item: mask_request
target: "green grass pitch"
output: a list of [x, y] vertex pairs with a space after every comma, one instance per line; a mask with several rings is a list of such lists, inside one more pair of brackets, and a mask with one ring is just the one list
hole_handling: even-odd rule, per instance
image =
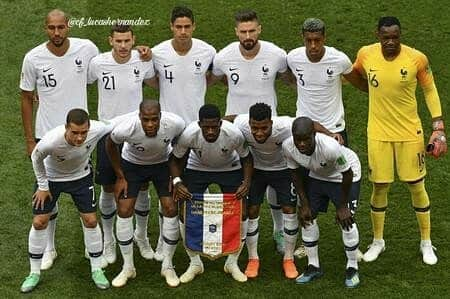
[[[275, 298], [320, 297], [342, 298], [349, 297], [448, 297], [450, 293], [450, 213], [448, 192], [450, 179], [449, 156], [439, 160], [427, 158], [428, 172], [426, 182], [432, 205], [432, 237], [440, 261], [434, 266], [423, 265], [418, 249], [419, 234], [407, 187], [397, 182], [391, 186], [385, 231], [386, 250], [376, 262], [360, 264], [361, 285], [357, 290], [344, 289], [345, 257], [339, 229], [334, 223], [334, 209], [318, 218], [321, 230], [320, 255], [325, 276], [310, 285], [299, 286], [283, 277], [281, 266], [282, 257], [274, 253], [271, 235], [272, 227], [268, 207], [264, 205], [260, 231], [259, 253], [261, 260], [261, 273], [259, 279], [240, 284], [222, 272], [223, 259], [213, 262], [205, 261], [205, 273], [191, 283], [170, 290], [160, 275], [160, 264], [154, 261], [144, 261], [135, 250], [137, 278], [121, 289], [97, 290], [91, 281], [88, 261], [84, 259], [84, 247], [80, 224], [75, 207], [67, 196], [61, 197], [56, 239], [59, 257], [51, 270], [43, 272], [41, 283], [30, 296], [40, 298], [87, 297], [231, 297], [271, 297]], [[0, 297], [5, 298], [21, 297], [19, 287], [29, 270], [27, 246], [31, 217], [30, 201], [34, 179], [30, 160], [26, 157], [20, 114], [19, 76], [23, 57], [26, 52], [46, 40], [43, 30], [43, 18], [50, 9], [61, 8], [73, 17], [99, 18], [150, 19], [150, 25], [134, 27], [138, 44], [154, 45], [171, 37], [169, 18], [172, 7], [181, 2], [169, 1], [75, 1], [1, 0], [0, 37], [0, 62], [2, 74], [0, 92], [1, 152], [0, 174], [2, 185], [0, 200]], [[194, 36], [210, 43], [218, 50], [235, 40], [233, 15], [237, 9], [252, 8], [258, 12], [262, 25], [261, 39], [271, 41], [288, 51], [302, 45], [299, 34], [300, 25], [306, 17], [320, 17], [327, 24], [327, 44], [344, 51], [353, 61], [360, 46], [375, 42], [374, 32], [378, 17], [385, 15], [397, 15], [402, 23], [402, 42], [422, 50], [430, 59], [444, 112], [444, 119], [450, 121], [448, 110], [450, 78], [448, 67], [448, 45], [450, 38], [450, 9], [446, 0], [408, 1], [404, 0], [376, 1], [361, 0], [323, 1], [265, 1], [185, 0], [195, 13], [197, 26]], [[366, 127], [368, 96], [347, 85], [343, 90], [350, 146], [359, 154], [363, 168], [363, 179], [359, 209], [356, 217], [359, 227], [361, 248], [363, 252], [372, 239], [369, 206], [371, 186], [367, 179]], [[109, 26], [72, 28], [71, 36], [88, 38], [95, 42], [102, 52], [110, 49], [107, 40]], [[295, 115], [296, 92], [277, 82], [280, 115]], [[223, 85], [216, 85], [208, 89], [207, 102], [216, 103], [224, 110], [226, 89]], [[149, 227], [151, 242], [155, 247], [157, 235], [156, 195], [153, 191], [151, 217]], [[174, 260], [177, 272], [180, 276], [189, 264], [180, 242]], [[430, 118], [419, 88], [418, 101], [426, 136], [430, 134]], [[89, 110], [96, 116], [96, 85], [89, 88]], [[117, 263], [108, 267], [106, 273], [110, 280], [120, 272], [121, 262], [120, 257]], [[245, 249], [240, 260], [241, 270], [245, 267], [247, 254]], [[304, 270], [306, 259], [296, 261], [299, 270]], [[157, 93], [146, 88], [146, 96], [157, 98]]]

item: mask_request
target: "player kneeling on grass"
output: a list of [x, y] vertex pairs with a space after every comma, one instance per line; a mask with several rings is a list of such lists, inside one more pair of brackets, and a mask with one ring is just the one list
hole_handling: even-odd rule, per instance
[[96, 213], [96, 204], [92, 171], [90, 163], [90, 156], [100, 138], [109, 132], [112, 127], [96, 121], [90, 121], [87, 112], [81, 109], [74, 109], [69, 111], [66, 120], [66, 125], [59, 126], [49, 131], [36, 146], [31, 155], [33, 167], [37, 181], [37, 189], [33, 196], [33, 221], [29, 236], [30, 274], [21, 285], [21, 292], [31, 292], [38, 284], [40, 280], [40, 270], [47, 239], [47, 227], [52, 210], [55, 206], [60, 194], [63, 192], [71, 195], [80, 213], [85, 243], [90, 259], [92, 278], [97, 287], [101, 289], [107, 289], [110, 285], [101, 268], [101, 257], [103, 248], [101, 231], [97, 222]]
[[[326, 212], [329, 200], [336, 206], [336, 222], [342, 227], [342, 236], [347, 258], [345, 281], [346, 287], [353, 288], [359, 285], [357, 253], [359, 242], [359, 233], [353, 218], [359, 196], [361, 172], [360, 162], [356, 154], [346, 147], [339, 145], [335, 139], [315, 131], [312, 120], [306, 117], [299, 117], [292, 123], [292, 137], [283, 142], [283, 149], [288, 166], [291, 170], [293, 182], [299, 197], [298, 215], [299, 221], [302, 226], [302, 237], [308, 259], [308, 265], [306, 271], [295, 280], [299, 284], [305, 284], [323, 275], [319, 262], [318, 250], [319, 230], [317, 218], [319, 212]], [[298, 171], [301, 165], [310, 170], [307, 186], [304, 183], [304, 178]]]
[[[164, 221], [162, 232], [164, 241], [163, 246], [164, 258], [161, 269], [161, 275], [165, 277], [167, 284], [172, 287], [178, 286], [180, 282], [172, 264], [172, 260], [179, 237], [179, 232], [177, 204], [172, 198], [169, 188], [169, 174], [168, 161], [172, 148], [172, 142], [180, 135], [184, 128], [184, 121], [177, 115], [167, 112], [161, 112], [159, 102], [152, 100], [145, 100], [140, 104], [139, 112], [116, 126], [111, 133], [106, 142], [107, 151], [110, 156], [112, 165], [116, 175], [115, 194], [118, 205], [118, 215], [116, 225], [117, 238], [124, 262], [122, 271], [112, 280], [113, 287], [121, 287], [125, 285], [128, 279], [136, 276], [133, 257], [133, 216], [138, 193], [142, 186], [152, 181], [157, 191], [162, 206]], [[120, 159], [118, 145], [124, 144]]]

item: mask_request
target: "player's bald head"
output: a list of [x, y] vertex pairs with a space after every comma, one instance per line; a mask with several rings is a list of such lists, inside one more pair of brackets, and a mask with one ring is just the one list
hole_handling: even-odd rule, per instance
[[47, 15], [45, 19], [45, 25], [47, 25], [51, 19], [58, 18], [63, 18], [66, 23], [68, 22], [68, 17], [66, 13], [59, 9], [52, 9]]
[[159, 113], [161, 111], [160, 104], [158, 101], [150, 99], [145, 99], [140, 103], [139, 110], [142, 114], [143, 111], [148, 110], [157, 109]]
[[310, 118], [306, 117], [299, 117], [294, 120], [294, 121], [292, 125], [292, 134], [295, 136], [307, 136], [311, 135], [314, 131], [314, 124], [312, 120]]

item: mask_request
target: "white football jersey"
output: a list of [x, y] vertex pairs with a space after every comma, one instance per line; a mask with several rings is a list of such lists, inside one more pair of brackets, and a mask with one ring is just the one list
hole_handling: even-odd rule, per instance
[[160, 163], [167, 161], [172, 148], [172, 141], [180, 135], [184, 128], [185, 124], [182, 118], [172, 113], [163, 111], [161, 114], [160, 127], [155, 137], [147, 137], [144, 131], [140, 120], [137, 114], [118, 124], [112, 131], [110, 136], [114, 143], [119, 144], [124, 143], [121, 156], [125, 160], [132, 163], [142, 165], [150, 165]]
[[283, 154], [282, 147], [282, 142], [291, 136], [291, 128], [293, 119], [287, 116], [277, 117], [272, 117], [273, 124], [272, 125], [272, 133], [265, 142], [261, 144], [255, 141], [249, 123], [249, 114], [241, 114], [235, 118], [234, 123], [241, 131], [244, 136], [252, 154], [255, 169], [270, 171], [282, 170], [287, 168], [286, 160]]
[[198, 119], [198, 112], [200, 107], [204, 105], [207, 85], [206, 78], [206, 74], [209, 69], [216, 51], [212, 46], [203, 41], [193, 38], [192, 41], [192, 47], [186, 55], [180, 56], [175, 50], [172, 45], [172, 40], [168, 40], [159, 44], [152, 49], [152, 54], [155, 70], [159, 78], [159, 87], [161, 110], [171, 112], [180, 116], [188, 124]]
[[259, 52], [254, 58], [249, 60], [244, 58], [239, 49], [240, 42], [234, 42], [224, 48], [215, 56], [213, 66], [213, 74], [217, 76], [226, 75], [228, 84], [228, 90], [226, 102], [226, 115], [244, 114], [249, 112], [249, 107], [258, 102], [262, 102], [271, 106], [273, 114], [276, 115], [277, 100], [275, 88], [275, 80], [278, 73], [284, 73], [287, 69], [286, 56], [286, 52], [272, 43], [264, 41], [258, 41], [261, 45]]
[[320, 61], [314, 63], [309, 60], [306, 54], [306, 47], [301, 47], [290, 51], [287, 57], [287, 62], [289, 67], [297, 79], [297, 104], [296, 117], [306, 116], [321, 124], [330, 131], [334, 133], [345, 130], [344, 108], [342, 98], [342, 88], [341, 75], [350, 73], [352, 70], [352, 63], [346, 54], [332, 47], [325, 46], [325, 53]]
[[80, 147], [69, 145], [65, 138], [65, 125], [60, 125], [46, 133], [36, 146], [32, 153], [31, 158], [39, 189], [42, 190], [48, 190], [48, 181], [62, 182], [69, 181], [73, 181], [87, 176], [91, 171], [90, 156], [98, 141], [105, 135], [111, 131], [113, 125], [91, 120], [89, 129], [86, 141]]
[[20, 88], [25, 91], [32, 91], [36, 89], [39, 96], [39, 103], [36, 116], [35, 133], [35, 138], [42, 138], [45, 133], [57, 126], [65, 123], [67, 113], [72, 109], [77, 108], [81, 108], [87, 111], [87, 76], [89, 61], [99, 53], [98, 49], [90, 40], [74, 38], [69, 38], [70, 44], [69, 48], [63, 56], [59, 57], [50, 52], [47, 47], [46, 42], [30, 50], [25, 56], [23, 62], [21, 75]]
[[344, 172], [351, 168], [353, 172], [353, 181], [355, 182], [361, 180], [361, 167], [360, 162], [356, 154], [352, 150], [341, 145], [333, 138], [320, 133], [316, 133], [315, 138], [316, 145], [313, 154], [310, 156], [300, 153], [294, 144], [293, 137], [291, 137], [283, 142], [283, 151], [287, 161], [288, 168], [292, 169], [296, 169], [302, 166], [310, 170], [309, 176], [316, 179], [332, 182], [342, 182], [342, 172]]
[[152, 60], [146, 62], [141, 60], [137, 51], [133, 50], [129, 61], [122, 64], [117, 63], [113, 57], [112, 52], [103, 53], [93, 58], [90, 62], [88, 76], [88, 82], [92, 83], [97, 80], [98, 90], [98, 118], [101, 120], [109, 120], [117, 116], [137, 110], [143, 98], [142, 84], [144, 79], [149, 79], [155, 76]]
[[244, 137], [238, 128], [228, 121], [223, 120], [220, 130], [220, 134], [217, 140], [213, 143], [207, 142], [204, 138], [200, 127], [197, 122], [193, 122], [184, 130], [174, 147], [173, 154], [180, 159], [189, 150], [191, 150], [188, 158], [187, 167], [189, 169], [204, 171], [229, 171], [241, 168], [240, 158], [246, 157], [249, 153], [248, 148], [244, 146], [245, 141]]

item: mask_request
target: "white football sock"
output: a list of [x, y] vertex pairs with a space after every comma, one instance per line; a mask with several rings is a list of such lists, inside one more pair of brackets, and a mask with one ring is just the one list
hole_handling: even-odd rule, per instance
[[164, 259], [162, 265], [162, 270], [173, 266], [172, 263], [173, 256], [175, 252], [177, 244], [179, 237], [179, 231], [178, 216], [173, 217], [164, 217], [164, 222], [163, 239], [164, 237], [163, 249]]
[[116, 204], [114, 196], [114, 193], [105, 192], [102, 187], [99, 198], [99, 208], [101, 213], [102, 221], [103, 237], [105, 243], [110, 243], [114, 240], [113, 233], [114, 235], [113, 228], [116, 211]]
[[284, 232], [285, 250], [284, 259], [293, 259], [293, 252], [294, 252], [298, 234], [298, 221], [297, 216], [294, 212], [293, 214], [283, 214], [284, 224]]
[[56, 202], [55, 206], [51, 212], [50, 219], [47, 226], [46, 230], [47, 230], [47, 240], [45, 251], [50, 251], [55, 250], [55, 241], [56, 223], [58, 212], [58, 202]]
[[248, 258], [251, 259], [259, 259], [257, 247], [258, 246], [259, 230], [259, 217], [256, 217], [258, 218], [248, 220], [248, 230], [246, 239], [246, 243], [248, 252]]
[[143, 239], [147, 238], [148, 229], [148, 218], [150, 207], [150, 198], [147, 190], [143, 191], [139, 191], [136, 201], [135, 206], [136, 228], [135, 233], [138, 239]]
[[103, 249], [102, 237], [100, 228], [98, 224], [93, 228], [87, 228], [82, 224], [84, 239], [85, 246], [89, 254], [90, 261], [91, 267], [91, 272], [101, 269], [101, 257]]
[[273, 231], [274, 235], [277, 232], [283, 231], [284, 226], [283, 219], [283, 215], [281, 207], [277, 200], [276, 192], [272, 187], [268, 186], [266, 192], [267, 196], [267, 200], [269, 204], [273, 222]]
[[356, 223], [354, 223], [351, 227], [349, 231], [342, 229], [342, 237], [345, 248], [345, 252], [347, 257], [347, 268], [352, 267], [358, 270], [357, 251], [359, 243], [359, 232]]
[[117, 238], [122, 255], [124, 263], [123, 265], [123, 269], [134, 269], [133, 250], [133, 216], [127, 218], [123, 218], [119, 216], [117, 216], [116, 226], [116, 230]]
[[154, 251], [160, 252], [162, 251], [162, 247], [164, 242], [163, 239], [163, 221], [162, 206], [161, 201], [157, 201], [159, 202], [158, 208], [158, 212], [159, 218], [158, 216], [159, 224], [159, 235], [156, 250]]
[[40, 274], [40, 269], [42, 261], [43, 254], [45, 250], [46, 246], [47, 238], [47, 229], [40, 230], [36, 230], [32, 225], [29, 233], [28, 244], [28, 248], [30, 264], [30, 273], [35, 273]]
[[311, 225], [306, 226], [306, 228], [302, 228], [302, 239], [305, 246], [305, 251], [307, 255], [308, 259], [308, 263], [316, 267], [320, 267], [319, 261], [318, 248], [318, 243], [320, 232], [319, 234], [319, 229], [316, 218], [314, 219]]

